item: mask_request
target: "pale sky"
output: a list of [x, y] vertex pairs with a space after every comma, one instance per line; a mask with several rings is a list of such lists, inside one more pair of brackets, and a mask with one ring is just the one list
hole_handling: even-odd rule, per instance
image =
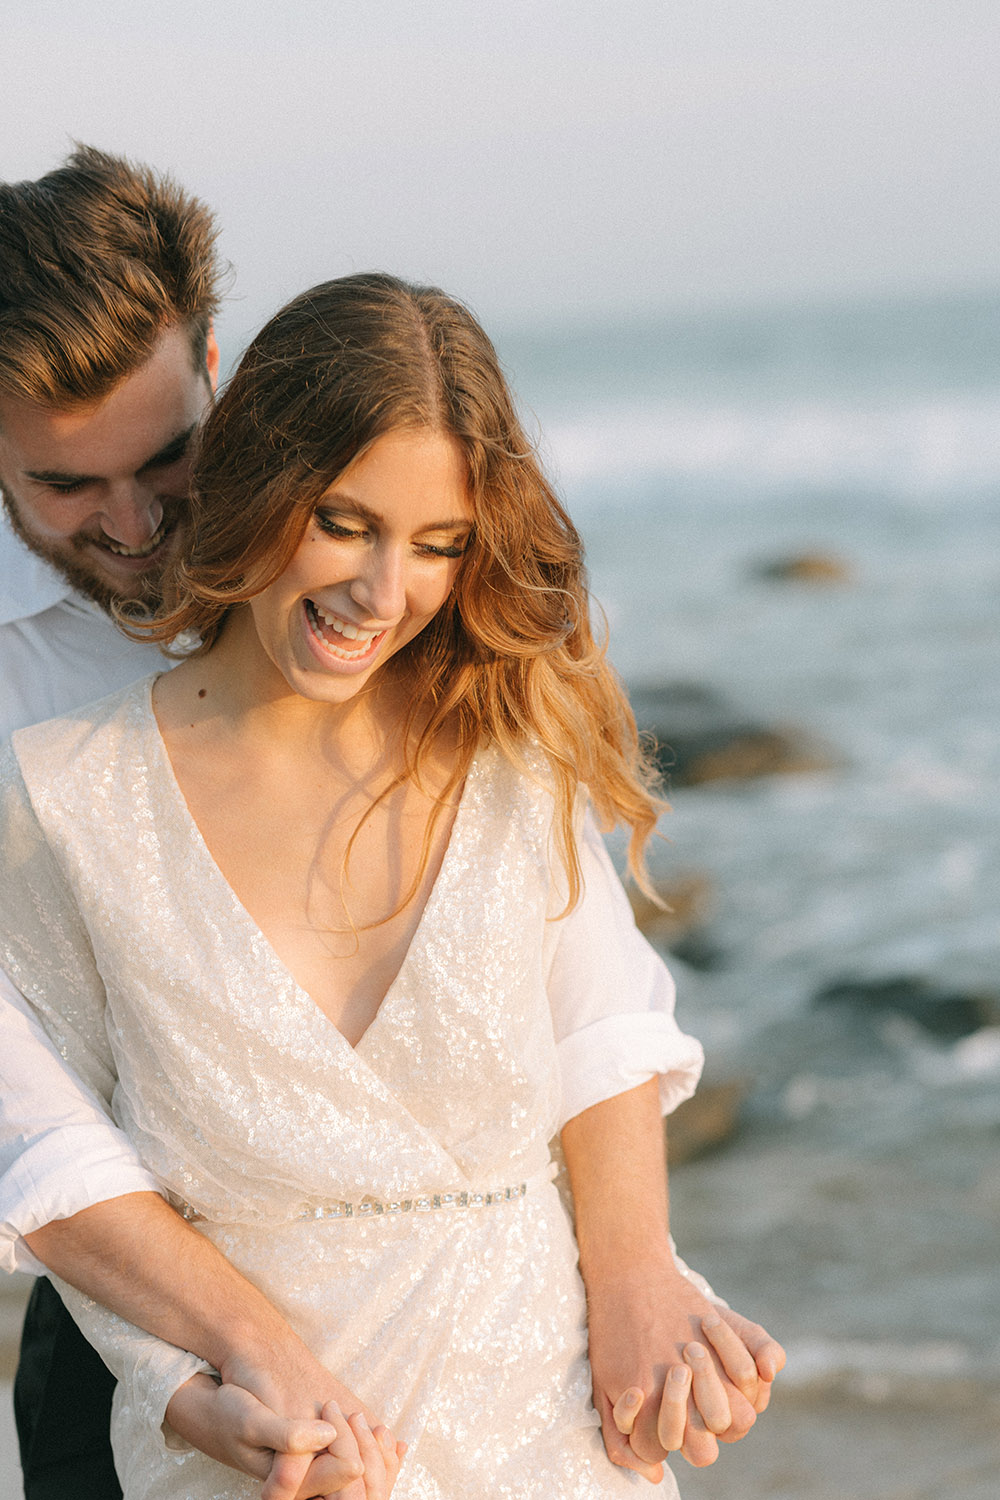
[[999, 11], [996, 0], [685, 0], [496, 0], [353, 0], [268, 0], [183, 0], [147, 8], [126, 0], [84, 6], [77, 0], [3, 0], [0, 178], [35, 177], [59, 162], [73, 137], [167, 168], [216, 207], [236, 279], [223, 333], [239, 343], [286, 297], [326, 277], [375, 266], [440, 284], [469, 300], [489, 326], [851, 294], [1000, 287]]

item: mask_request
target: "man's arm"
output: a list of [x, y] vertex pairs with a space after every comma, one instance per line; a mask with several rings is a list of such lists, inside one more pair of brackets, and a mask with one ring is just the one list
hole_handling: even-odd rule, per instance
[[128, 1139], [110, 1120], [105, 1103], [86, 1087], [59, 1054], [32, 1010], [6, 974], [0, 971], [0, 1266], [53, 1275], [117, 1315], [176, 1348], [163, 1351], [167, 1383], [181, 1364], [177, 1351], [189, 1350], [279, 1414], [292, 1419], [313, 1419], [326, 1402], [336, 1399], [347, 1417], [364, 1408], [315, 1358], [266, 1298], [164, 1201]]
[[[127, 1380], [149, 1347], [165, 1372], [157, 1388], [157, 1368], [143, 1385], [155, 1387], [156, 1423], [162, 1421], [164, 1408], [179, 1435], [226, 1463], [268, 1479], [263, 1492], [272, 1500], [294, 1500], [307, 1476], [321, 1475], [325, 1490], [347, 1489], [360, 1500], [371, 1467], [395, 1477], [403, 1451], [378, 1418], [316, 1358], [263, 1294], [242, 1276], [211, 1243], [183, 1221], [157, 1193], [139, 1193], [112, 1199], [29, 1234], [30, 1250], [67, 1286], [56, 1283], [72, 1313], [119, 1379]], [[216, 1368], [225, 1387], [237, 1387], [261, 1404], [217, 1405], [217, 1388], [209, 1381], [200, 1390], [178, 1350], [189, 1350]], [[321, 1415], [333, 1429], [328, 1451], [313, 1464], [312, 1440]], [[276, 1454], [269, 1472], [263, 1454], [247, 1455], [283, 1438], [294, 1450]], [[375, 1448], [363, 1434], [374, 1430]], [[144, 1338], [141, 1328], [164, 1343]], [[365, 1481], [353, 1479], [364, 1468]]]
[[292, 1349], [299, 1342], [271, 1304], [162, 1199], [126, 1136], [111, 1121], [103, 1104], [69, 1068], [10, 979], [0, 971], [0, 1195], [6, 1269], [47, 1269], [139, 1327], [197, 1355], [220, 1370], [249, 1351], [271, 1345]]

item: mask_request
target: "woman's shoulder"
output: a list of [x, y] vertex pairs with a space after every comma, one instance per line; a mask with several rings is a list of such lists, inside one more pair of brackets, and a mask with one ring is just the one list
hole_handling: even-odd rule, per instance
[[538, 745], [528, 741], [507, 747], [492, 743], [481, 747], [474, 758], [463, 798], [467, 811], [480, 827], [484, 838], [493, 837], [501, 843], [514, 839], [536, 844], [547, 860], [550, 854], [559, 793], [556, 774], [548, 757]]
[[83, 783], [95, 792], [99, 782], [94, 779], [107, 776], [126, 745], [146, 731], [150, 709], [150, 692], [155, 673], [113, 693], [59, 716], [15, 731], [9, 743], [8, 764], [16, 764], [28, 785], [46, 786], [54, 791], [61, 787]]

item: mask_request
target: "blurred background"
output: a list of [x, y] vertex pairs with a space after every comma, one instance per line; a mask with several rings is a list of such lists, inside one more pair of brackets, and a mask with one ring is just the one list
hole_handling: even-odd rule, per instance
[[[323, 278], [375, 266], [439, 284], [468, 301], [494, 335], [531, 429], [586, 540], [593, 584], [642, 725], [657, 734], [674, 804], [653, 862], [674, 913], [639, 912], [654, 942], [673, 955], [684, 1023], [706, 1041], [710, 1062], [701, 1100], [671, 1126], [673, 1225], [682, 1251], [737, 1308], [760, 1318], [788, 1344], [791, 1362], [767, 1419], [708, 1471], [677, 1467], [684, 1500], [995, 1500], [1000, 1452], [1000, 980], [998, 976], [1000, 611], [1000, 161], [997, 106], [1000, 29], [992, 0], [847, 0], [805, 8], [785, 0], [578, 0], [294, 2], [283, 15], [252, 0], [154, 8], [5, 0], [0, 175], [36, 178], [81, 140], [167, 168], [217, 209], [233, 278], [219, 330], [227, 361], [284, 299]], [[3, 1369], [12, 1370], [22, 1287], [8, 1286], [0, 1304]], [[0, 1490], [20, 1493], [7, 1403], [0, 1435]]]

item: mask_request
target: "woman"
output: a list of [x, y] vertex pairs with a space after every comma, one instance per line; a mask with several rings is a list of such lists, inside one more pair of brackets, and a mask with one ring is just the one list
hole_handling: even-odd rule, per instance
[[[468, 313], [441, 293], [364, 275], [317, 287], [283, 310], [254, 342], [208, 424], [196, 477], [193, 532], [167, 608], [148, 633], [202, 643], [176, 669], [89, 710], [17, 736], [4, 770], [5, 834], [13, 871], [2, 955], [65, 1050], [105, 1096], [169, 1196], [287, 1316], [347, 1393], [410, 1444], [397, 1496], [613, 1496], [631, 1491], [634, 1469], [675, 1494], [660, 1459], [673, 1447], [710, 1462], [717, 1434], [739, 1437], [762, 1406], [781, 1353], [762, 1331], [717, 1311], [675, 1264], [668, 1238], [660, 1115], [695, 1087], [701, 1050], [675, 1028], [668, 975], [635, 933], [593, 823], [630, 825], [633, 874], [658, 814], [626, 703], [590, 634], [578, 538], [537, 467], [485, 335]], [[74, 1311], [122, 1378], [113, 1433], [127, 1500], [254, 1495], [260, 1489], [198, 1451], [172, 1452], [159, 1431], [164, 1410], [189, 1431], [215, 1427], [214, 1455], [232, 1463], [228, 1405], [200, 1366], [76, 1299]], [[402, 1449], [330, 1407], [346, 1495], [384, 1496], [396, 1481]], [[549, 1141], [560, 1128], [576, 1206], [576, 1240], [554, 1184]], [[717, 1353], [690, 1341], [701, 1326]]]

